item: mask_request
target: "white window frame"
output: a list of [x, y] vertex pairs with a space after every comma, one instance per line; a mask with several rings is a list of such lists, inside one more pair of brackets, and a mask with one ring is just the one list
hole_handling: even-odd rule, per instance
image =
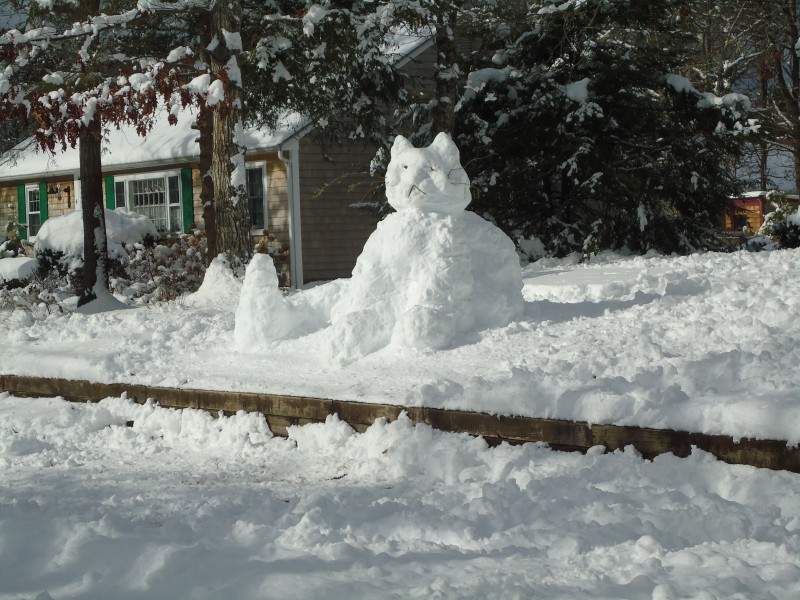
[[[120, 207], [116, 191], [116, 187], [118, 183], [123, 183], [125, 187], [125, 209], [132, 212], [137, 212], [131, 203], [132, 199], [131, 182], [144, 180], [157, 179], [163, 179], [165, 192], [167, 200], [166, 207], [166, 218], [167, 230], [164, 232], [158, 232], [166, 235], [177, 234], [183, 232], [183, 216], [182, 212], [183, 200], [183, 192], [181, 182], [181, 169], [148, 172], [125, 175], [118, 175], [114, 176], [114, 186], [115, 206]], [[177, 204], [171, 204], [169, 196], [169, 177], [178, 177], [178, 200]], [[170, 207], [178, 206], [178, 226], [177, 230], [173, 231], [172, 224], [173, 226]]]
[[[41, 217], [41, 205], [42, 201], [39, 184], [29, 184], [25, 186], [25, 207], [26, 221], [25, 225], [27, 230], [27, 239], [30, 241], [35, 241], [36, 235], [31, 233], [30, 226], [30, 215], [32, 214], [39, 215], [39, 225], [37, 231], [41, 228], [42, 224]], [[29, 193], [34, 190], [39, 196], [39, 211], [30, 211], [30, 198]]]
[[[268, 198], [268, 188], [267, 161], [261, 160], [263, 161], [254, 161], [245, 163], [246, 170], [260, 168], [262, 173], [263, 201], [264, 227], [255, 227], [251, 225], [251, 235], [262, 235], [264, 231], [268, 230], [269, 220], [267, 196]], [[248, 196], [248, 204], [249, 202], [249, 194]]]

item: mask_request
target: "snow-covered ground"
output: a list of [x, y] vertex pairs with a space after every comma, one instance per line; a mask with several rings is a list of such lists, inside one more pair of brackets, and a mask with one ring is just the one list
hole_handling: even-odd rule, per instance
[[593, 449], [586, 455], [553, 452], [538, 445], [487, 447], [481, 439], [438, 432], [403, 419], [389, 424], [380, 422], [359, 435], [337, 420], [292, 429], [290, 439], [272, 438], [262, 418], [254, 414], [215, 419], [203, 412], [169, 410], [116, 398], [85, 406], [52, 399], [29, 400], [0, 394], [0, 599], [131, 599], [156, 598], [315, 599], [387, 598], [688, 599], [790, 599], [800, 597], [800, 475], [725, 464], [698, 450], [686, 460], [664, 455], [649, 463], [630, 451], [607, 454]]
[[29, 277], [37, 267], [37, 262], [33, 259], [22, 256], [20, 257], [10, 257], [0, 259], [0, 283], [17, 279], [23, 280]]
[[[289, 439], [274, 439], [260, 414], [213, 418], [204, 412], [170, 410], [117, 397], [86, 405], [12, 397], [0, 390], [0, 600], [83, 598], [505, 598], [792, 599], [800, 597], [800, 475], [722, 464], [700, 450], [685, 460], [666, 455], [644, 462], [632, 449], [611, 454], [594, 447], [587, 455], [555, 453], [537, 444], [489, 449], [483, 440], [412, 425], [406, 417], [356, 434], [332, 415], [326, 423], [290, 429]], [[243, 283], [215, 259], [198, 294], [152, 308], [109, 310], [111, 296], [78, 312], [0, 311], [0, 373], [177, 387], [253, 391], [674, 429], [800, 442], [800, 251], [695, 255], [683, 258], [598, 256], [590, 262], [541, 261], [520, 271], [513, 245], [496, 227], [464, 209], [470, 200], [468, 178], [450, 137], [441, 133], [428, 148], [418, 149], [398, 135], [386, 179], [388, 199], [397, 212], [384, 218], [365, 246], [351, 277], [283, 297], [272, 261], [263, 254], [250, 261]], [[80, 247], [82, 236], [72, 216], [48, 221], [59, 233], [57, 247]]]
[[[234, 341], [234, 317], [238, 290], [227, 299], [225, 285], [218, 285], [216, 302], [208, 295], [198, 307], [185, 302], [93, 315], [69, 314], [34, 320], [26, 312], [0, 313], [0, 373], [196, 388], [254, 391], [371, 402], [464, 409], [509, 414], [688, 430], [706, 433], [800, 441], [800, 249], [756, 253], [708, 254], [685, 257], [636, 257], [600, 256], [580, 265], [570, 261], [540, 261], [523, 270], [525, 306], [523, 317], [507, 326], [461, 336], [445, 350], [429, 351], [389, 346], [346, 365], [328, 358], [323, 350], [328, 341], [325, 330], [274, 342], [266, 349], [238, 350]], [[341, 281], [304, 291], [307, 305], [340, 293]]]

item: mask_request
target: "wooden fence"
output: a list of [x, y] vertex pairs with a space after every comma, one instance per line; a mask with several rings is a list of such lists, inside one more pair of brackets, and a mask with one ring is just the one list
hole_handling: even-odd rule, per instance
[[98, 401], [107, 397], [118, 397], [124, 393], [139, 403], [151, 398], [164, 407], [201, 409], [216, 413], [232, 414], [240, 410], [262, 412], [275, 435], [285, 436], [288, 426], [325, 421], [327, 416], [334, 413], [358, 431], [363, 431], [378, 419], [395, 420], [404, 410], [413, 423], [423, 423], [442, 431], [461, 432], [483, 437], [492, 445], [504, 441], [514, 444], [529, 442], [544, 442], [554, 449], [584, 451], [601, 444], [610, 452], [631, 445], [649, 460], [659, 454], [670, 453], [683, 457], [690, 455], [692, 447], [697, 447], [728, 463], [800, 472], [800, 448], [787, 446], [786, 441], [743, 438], [736, 441], [727, 436], [625, 426], [605, 425], [550, 419], [499, 416], [474, 412], [421, 407], [413, 407], [269, 394], [152, 387], [125, 383], [103, 384], [86, 381], [6, 375], [0, 375], [0, 390], [24, 397], [61, 397], [70, 401]]

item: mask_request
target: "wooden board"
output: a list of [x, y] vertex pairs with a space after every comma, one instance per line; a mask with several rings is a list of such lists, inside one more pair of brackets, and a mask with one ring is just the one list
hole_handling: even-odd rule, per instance
[[358, 431], [363, 431], [378, 419], [396, 420], [404, 410], [412, 422], [426, 424], [439, 430], [481, 436], [491, 443], [545, 442], [554, 449], [585, 451], [594, 446], [603, 445], [608, 452], [632, 446], [647, 460], [666, 452], [682, 457], [690, 455], [693, 446], [701, 449], [728, 463], [785, 470], [800, 473], [800, 448], [787, 446], [786, 441], [747, 439], [735, 440], [728, 436], [612, 425], [601, 425], [552, 419], [498, 416], [482, 413], [421, 407], [411, 407], [292, 396], [252, 393], [154, 387], [123, 383], [105, 384], [86, 381], [7, 375], [0, 375], [0, 390], [21, 396], [36, 397], [61, 397], [70, 401], [98, 401], [107, 397], [117, 397], [123, 394], [140, 403], [152, 398], [165, 407], [202, 409], [214, 413], [232, 414], [240, 410], [263, 413], [274, 434], [285, 436], [288, 426], [325, 421], [327, 415], [336, 414]]

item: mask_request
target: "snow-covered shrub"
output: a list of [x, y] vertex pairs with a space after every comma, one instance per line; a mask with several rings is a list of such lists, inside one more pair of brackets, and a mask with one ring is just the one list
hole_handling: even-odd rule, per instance
[[47, 272], [38, 269], [27, 281], [15, 280], [7, 281], [4, 285], [0, 285], [0, 310], [22, 310], [31, 314], [35, 319], [44, 318], [50, 314], [64, 312], [64, 301], [73, 294], [70, 284], [62, 277], [53, 271]]
[[[44, 222], [37, 234], [34, 249], [35, 256], [44, 270], [54, 270], [74, 281], [80, 280], [83, 263], [83, 230], [82, 211], [77, 210], [71, 213], [49, 219]], [[120, 274], [123, 265], [127, 263], [128, 255], [123, 245], [150, 242], [158, 238], [158, 233], [151, 221], [144, 215], [119, 209], [113, 211], [106, 209], [105, 216], [109, 265], [109, 273]]]
[[800, 247], [800, 210], [795, 203], [791, 203], [784, 192], [771, 192], [767, 198], [778, 208], [766, 216], [759, 233], [776, 239], [782, 248], [795, 248]]
[[19, 233], [19, 223], [13, 220], [7, 223], [5, 230], [5, 239], [0, 246], [0, 258], [11, 258], [23, 255], [24, 254]]
[[159, 244], [148, 244], [139, 242], [124, 245], [127, 259], [121, 273], [110, 278], [110, 285], [113, 292], [124, 296], [134, 303], [146, 303], [172, 300], [198, 290], [205, 274], [206, 238], [201, 234], [179, 236]]

